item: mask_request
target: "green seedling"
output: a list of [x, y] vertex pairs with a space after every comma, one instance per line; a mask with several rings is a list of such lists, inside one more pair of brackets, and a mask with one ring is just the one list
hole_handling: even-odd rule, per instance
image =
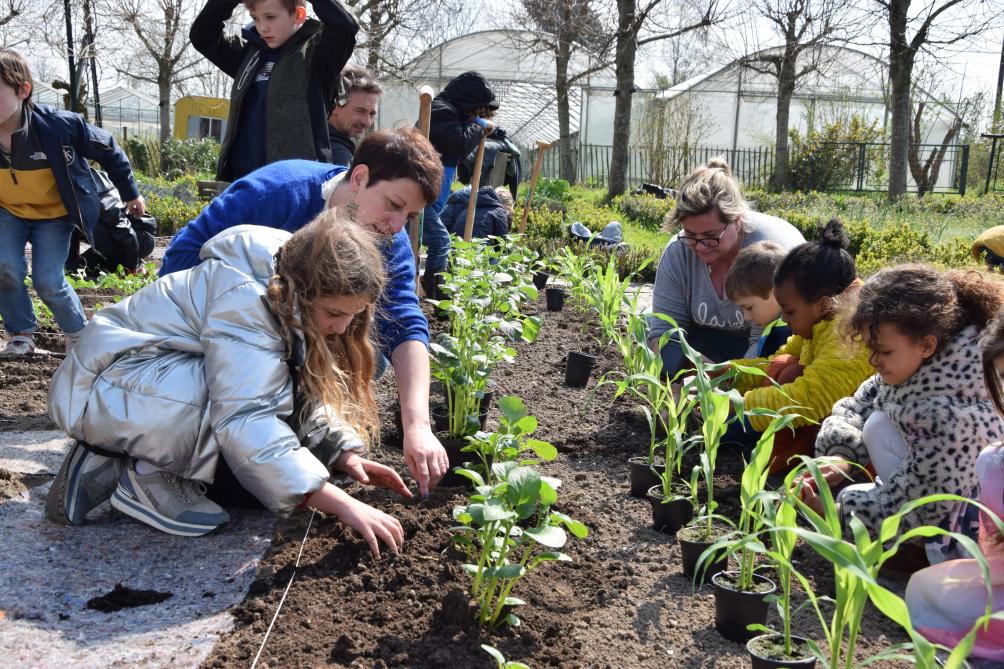
[[[967, 536], [931, 526], [923, 526], [901, 531], [902, 518], [922, 505], [940, 502], [975, 503], [1003, 533], [1004, 523], [982, 504], [956, 495], [937, 494], [910, 501], [882, 522], [876, 537], [872, 538], [861, 521], [854, 516], [842, 517], [828, 485], [821, 485], [818, 492], [824, 512], [818, 514], [801, 500], [799, 493], [804, 481], [799, 475], [808, 471], [816, 482], [823, 480], [818, 464], [810, 458], [802, 456], [802, 464], [788, 475], [785, 480], [786, 502], [797, 509], [808, 525], [802, 528], [794, 524], [772, 529], [772, 533], [791, 532], [833, 565], [835, 593], [832, 616], [827, 620], [820, 605], [823, 598], [816, 595], [805, 577], [792, 570], [806, 592], [819, 620], [829, 649], [828, 654], [810, 639], [809, 644], [817, 658], [829, 669], [853, 669], [886, 658], [909, 659], [922, 669], [948, 668], [957, 669], [971, 650], [979, 626], [994, 617], [1004, 617], [992, 612], [991, 581], [989, 567], [975, 542]], [[986, 613], [941, 665], [935, 657], [937, 648], [913, 628], [906, 605], [902, 598], [878, 581], [879, 569], [907, 542], [935, 536], [950, 536], [978, 561], [987, 587]], [[855, 657], [862, 627], [862, 615], [868, 601], [905, 631], [911, 639], [911, 643], [895, 645], [859, 663]]]
[[568, 556], [559, 551], [567, 541], [566, 528], [574, 537], [583, 538], [588, 535], [588, 529], [582, 523], [551, 509], [557, 500], [559, 480], [541, 476], [535, 468], [508, 461], [492, 465], [494, 483], [487, 483], [477, 471], [459, 468], [458, 473], [470, 479], [477, 486], [467, 505], [454, 508], [453, 517], [460, 524], [450, 529], [454, 542], [465, 551], [468, 561], [462, 568], [473, 577], [471, 593], [477, 604], [477, 621], [491, 631], [504, 622], [512, 626], [520, 625], [519, 619], [510, 609], [525, 603], [511, 594], [514, 587], [524, 576], [544, 562], [571, 561]]
[[497, 669], [530, 669], [529, 665], [516, 661], [507, 661], [502, 653], [497, 649], [492, 646], [482, 643], [481, 648], [495, 659], [497, 663]]
[[449, 298], [432, 302], [450, 317], [450, 333], [442, 335], [430, 345], [432, 374], [446, 389], [450, 436], [460, 438], [474, 434], [478, 429], [478, 412], [492, 372], [500, 362], [513, 362], [516, 351], [508, 343], [517, 340], [533, 342], [539, 333], [539, 318], [521, 316], [520, 306], [537, 295], [536, 288], [525, 278], [534, 257], [509, 241], [490, 244], [484, 240], [466, 243], [458, 240], [451, 262], [450, 272], [445, 275], [441, 288]]
[[[557, 449], [550, 443], [532, 438], [532, 434], [536, 431], [538, 423], [536, 418], [530, 415], [523, 401], [515, 396], [503, 396], [498, 404], [501, 413], [499, 429], [495, 432], [478, 432], [468, 440], [468, 445], [461, 450], [474, 453], [480, 459], [481, 467], [479, 472], [485, 481], [490, 482], [493, 476], [492, 463], [501, 462], [519, 459], [519, 465], [535, 464], [540, 461], [552, 461], [557, 458]], [[531, 453], [539, 459], [530, 458]]]

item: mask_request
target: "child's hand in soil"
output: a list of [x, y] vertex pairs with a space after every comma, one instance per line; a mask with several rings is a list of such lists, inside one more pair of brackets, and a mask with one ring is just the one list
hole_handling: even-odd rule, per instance
[[413, 495], [396, 471], [387, 466], [363, 457], [352, 451], [345, 451], [335, 464], [335, 469], [344, 473], [359, 483], [387, 488], [396, 492], [406, 499], [410, 499]]
[[380, 557], [379, 543], [383, 542], [393, 553], [398, 553], [404, 542], [403, 528], [397, 519], [356, 499], [338, 487], [326, 482], [321, 489], [310, 496], [307, 502], [310, 507], [336, 516], [342, 522], [360, 533], [369, 546], [373, 557]]

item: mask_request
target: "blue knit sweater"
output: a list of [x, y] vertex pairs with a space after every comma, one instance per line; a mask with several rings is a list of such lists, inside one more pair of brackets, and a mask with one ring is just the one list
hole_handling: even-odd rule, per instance
[[[246, 224], [267, 226], [293, 232], [307, 224], [323, 210], [325, 203], [320, 189], [324, 182], [345, 171], [346, 167], [304, 160], [288, 160], [269, 164], [236, 181], [206, 207], [201, 214], [176, 234], [164, 256], [161, 276], [200, 264], [199, 253], [203, 244], [216, 234], [232, 226]], [[428, 324], [420, 309], [415, 290], [415, 262], [407, 234], [403, 230], [392, 237], [382, 246], [388, 282], [376, 309], [380, 348], [388, 358], [395, 348], [405, 341], [416, 340], [428, 345]]]

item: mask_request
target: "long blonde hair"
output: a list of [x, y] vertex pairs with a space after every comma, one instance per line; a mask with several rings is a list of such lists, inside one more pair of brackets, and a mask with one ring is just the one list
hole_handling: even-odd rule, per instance
[[[292, 235], [276, 255], [275, 271], [268, 288], [268, 299], [281, 324], [283, 336], [291, 345], [300, 330], [305, 338], [306, 354], [299, 380], [298, 391], [305, 401], [299, 417], [304, 418], [317, 407], [325, 407], [335, 416], [355, 428], [363, 438], [372, 443], [379, 433], [379, 423], [371, 386], [375, 363], [375, 352], [369, 338], [374, 316], [374, 305], [386, 282], [383, 258], [372, 233], [347, 220], [334, 209], [326, 209], [310, 223]], [[361, 297], [369, 301], [369, 306], [353, 318], [343, 334], [325, 335], [313, 319], [312, 300], [333, 296]]]

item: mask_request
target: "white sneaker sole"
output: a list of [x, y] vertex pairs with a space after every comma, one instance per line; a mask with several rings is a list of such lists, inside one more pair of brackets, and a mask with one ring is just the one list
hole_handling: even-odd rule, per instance
[[127, 489], [120, 484], [111, 497], [111, 505], [126, 515], [166, 533], [178, 536], [193, 537], [204, 536], [216, 530], [224, 524], [211, 526], [187, 523], [168, 518], [158, 513], [153, 509], [143, 504]]

